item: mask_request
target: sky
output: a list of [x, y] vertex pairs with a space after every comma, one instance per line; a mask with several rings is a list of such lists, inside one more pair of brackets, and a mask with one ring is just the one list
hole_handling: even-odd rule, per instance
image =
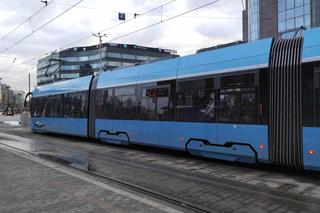
[[[179, 17], [172, 17], [214, 1], [212, 0], [119, 0], [48, 0], [47, 7], [39, 0], [0, 0], [0, 74], [1, 82], [9, 85], [14, 89], [28, 91], [28, 73], [31, 73], [31, 90], [36, 86], [36, 72], [37, 60], [44, 57], [52, 52], [75, 46], [83, 46], [97, 44], [98, 39], [90, 35], [100, 32], [107, 35], [102, 42], [127, 43], [145, 46], [177, 50], [180, 56], [193, 54], [199, 49], [242, 39], [242, 15], [243, 6], [240, 0], [222, 0]], [[118, 20], [118, 12], [126, 13], [126, 22]], [[80, 3], [51, 22], [47, 23], [79, 1]], [[156, 23], [161, 23], [127, 36], [122, 36]], [[142, 14], [152, 10], [147, 14], [138, 16], [134, 20], [134, 14]], [[33, 16], [31, 16], [42, 8], [40, 12]]]

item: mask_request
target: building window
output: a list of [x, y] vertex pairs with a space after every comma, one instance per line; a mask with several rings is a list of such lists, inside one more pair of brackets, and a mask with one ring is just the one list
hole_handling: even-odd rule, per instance
[[122, 58], [122, 54], [113, 52], [108, 52], [108, 55], [107, 53], [108, 57], [117, 58]]
[[132, 66], [136, 63], [132, 63], [122, 62], [122, 66], [125, 67]]
[[80, 65], [63, 65], [62, 67], [61, 65], [61, 70], [79, 70], [80, 69]]
[[248, 17], [249, 36], [249, 40], [255, 40], [259, 39], [259, 0], [249, 0]]
[[60, 74], [60, 77], [64, 79], [65, 79], [79, 78], [80, 77], [79, 73], [70, 73], [66, 74]]
[[122, 63], [117, 61], [109, 61], [108, 63], [108, 67], [109, 66], [119, 67], [122, 66]]
[[304, 4], [304, 0], [295, 0], [295, 7], [298, 7], [303, 5]]
[[158, 57], [149, 57], [150, 62], [151, 61], [159, 59]]
[[283, 12], [279, 12], [278, 17], [278, 21], [281, 22], [286, 20], [286, 15], [285, 11]]
[[287, 10], [286, 9], [286, 4], [285, 0], [278, 0], [278, 10], [279, 12]]
[[136, 56], [131, 54], [122, 54], [122, 58], [125, 59], [127, 59], [136, 60]]
[[89, 61], [89, 56], [80, 56], [79, 59], [79, 61]]
[[62, 61], [70, 62], [74, 62], [78, 61], [78, 57], [65, 57], [60, 59], [62, 59]]
[[295, 27], [298, 28], [302, 26], [304, 26], [304, 17], [302, 16], [300, 17], [295, 18]]
[[145, 61], [149, 61], [151, 59], [147, 56], [137, 56], [137, 58], [136, 56], [137, 60]]
[[286, 0], [286, 8], [287, 10], [293, 8], [294, 8], [294, 0]]
[[310, 13], [310, 0], [278, 0], [278, 30], [280, 34], [284, 38], [288, 38], [292, 37], [295, 33], [288, 32], [296, 29], [298, 30], [302, 26], [309, 28], [311, 27], [310, 18], [311, 20]]
[[100, 55], [98, 54], [99, 55], [95, 55], [89, 56], [90, 60], [99, 60], [100, 59]]
[[[100, 68], [100, 63], [92, 63], [94, 64], [90, 64], [92, 68], [93, 69]], [[101, 64], [101, 67], [103, 67], [107, 66], [107, 62], [105, 61], [104, 60]]]

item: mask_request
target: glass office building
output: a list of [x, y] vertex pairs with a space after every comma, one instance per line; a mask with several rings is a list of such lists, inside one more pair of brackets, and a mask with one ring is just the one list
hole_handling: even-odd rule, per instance
[[301, 28], [299, 27], [311, 28], [311, 5], [310, 0], [278, 0], [278, 31], [280, 35], [284, 35], [285, 37], [289, 37], [293, 35], [295, 30]]
[[320, 0], [246, 0], [246, 10], [243, 11], [243, 41], [250, 41], [270, 37], [280, 37], [286, 38], [294, 36], [297, 31], [302, 27], [307, 29], [310, 28], [320, 26], [320, 19], [319, 15], [320, 11]]
[[[56, 81], [60, 81], [89, 75], [100, 70], [100, 52], [99, 45], [93, 45], [95, 46], [76, 47], [70, 48], [59, 52], [55, 52], [39, 60], [37, 66], [37, 84], [40, 85], [51, 83]], [[101, 53], [101, 66], [102, 70], [111, 70], [120, 67], [132, 66], [136, 64], [148, 62], [162, 58], [172, 57], [176, 57], [177, 52], [174, 50], [147, 47], [129, 44], [104, 43], [106, 44], [102, 44]]]
[[259, 39], [259, 0], [250, 0], [250, 3], [248, 9], [248, 22], [249, 30], [248, 34], [249, 36], [249, 40], [254, 40]]

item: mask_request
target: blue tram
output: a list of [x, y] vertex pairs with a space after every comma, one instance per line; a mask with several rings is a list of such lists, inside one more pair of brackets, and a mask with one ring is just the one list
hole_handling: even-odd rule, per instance
[[250, 163], [260, 162], [301, 169], [320, 170], [320, 29], [312, 29], [304, 32], [303, 36], [290, 39], [266, 39], [196, 54], [135, 66], [123, 68], [90, 76], [39, 86], [33, 91], [31, 105], [31, 127], [34, 132], [46, 133], [46, 132], [94, 138], [107, 143], [124, 144], [137, 144], [185, 151], [191, 154], [211, 158]]

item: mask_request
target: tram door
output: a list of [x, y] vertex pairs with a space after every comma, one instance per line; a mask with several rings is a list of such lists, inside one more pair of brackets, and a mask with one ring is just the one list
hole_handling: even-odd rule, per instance
[[301, 76], [301, 61], [303, 38], [301, 37], [297, 37], [292, 39], [282, 39], [274, 41], [270, 55], [269, 74], [269, 158], [274, 164], [296, 168], [303, 168], [302, 131], [302, 99]]
[[95, 138], [95, 120], [96, 116], [95, 107], [96, 95], [97, 89], [96, 91], [99, 75], [96, 76], [93, 76], [90, 85], [89, 92], [89, 96], [88, 117], [87, 127], [88, 131], [88, 137], [91, 138]]
[[169, 145], [170, 141], [170, 125], [167, 124], [171, 116], [171, 106], [172, 104], [170, 100], [170, 85], [158, 85], [156, 86], [146, 87], [142, 87], [141, 90], [142, 94], [141, 99], [141, 103], [140, 107], [142, 120], [140, 123], [140, 140], [144, 143], [165, 146]]

